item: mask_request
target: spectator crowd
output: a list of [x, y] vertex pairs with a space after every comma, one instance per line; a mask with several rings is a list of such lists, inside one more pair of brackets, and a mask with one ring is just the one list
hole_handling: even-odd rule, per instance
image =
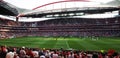
[[24, 47], [24, 46], [20, 48], [18, 47], [11, 47], [1, 46], [0, 49], [0, 58], [120, 58], [120, 53], [115, 51], [116, 50], [111, 49], [107, 51], [102, 50], [100, 51], [88, 51], [74, 50], [73, 49], [69, 50], [64, 50], [63, 48], [57, 49], [49, 49], [41, 48], [43, 49], [37, 48], [28, 48]]

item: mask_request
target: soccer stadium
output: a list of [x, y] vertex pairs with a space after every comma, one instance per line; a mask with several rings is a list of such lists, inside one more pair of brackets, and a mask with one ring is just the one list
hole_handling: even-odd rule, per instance
[[[120, 1], [118, 0], [113, 0], [103, 3], [105, 2], [98, 2], [90, 0], [66, 0], [60, 1], [62, 0], [56, 1], [58, 0], [51, 2], [44, 2], [46, 3], [41, 5], [31, 8], [33, 9], [22, 8], [15, 5], [6, 0], [0, 0], [0, 58], [120, 58]], [[32, 3], [31, 5], [28, 6], [32, 6]]]

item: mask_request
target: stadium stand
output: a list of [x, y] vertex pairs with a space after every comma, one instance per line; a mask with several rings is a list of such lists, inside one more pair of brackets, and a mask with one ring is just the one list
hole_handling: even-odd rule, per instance
[[44, 49], [34, 48], [30, 48], [24, 47], [24, 46], [20, 48], [21, 47], [11, 47], [1, 46], [0, 54], [0, 58], [6, 58], [10, 57], [17, 58], [119, 58], [120, 57], [120, 53], [116, 52], [117, 51], [110, 49], [112, 50], [104, 51], [88, 51], [74, 50], [64, 50], [63, 48], [59, 49], [48, 49], [42, 48]]
[[6, 31], [3, 33], [7, 32], [7, 34], [11, 33], [15, 35], [14, 36], [18, 37], [25, 36], [78, 36], [76, 37], [85, 36], [119, 36], [120, 34], [120, 22], [119, 17], [114, 17], [116, 18], [61, 18], [48, 20], [44, 21], [36, 22], [20, 22], [18, 27], [18, 25], [17, 25], [15, 21], [13, 21], [1, 20], [2, 23], [0, 24], [4, 26], [1, 26], [1, 32], [4, 31]]
[[[9, 34], [13, 36], [11, 37], [15, 37], [30, 36], [78, 36], [76, 37], [85, 36], [120, 36], [120, 19], [119, 21], [120, 17], [118, 15], [118, 17], [116, 16], [112, 18], [83, 18], [75, 17], [71, 18], [67, 17], [60, 17], [43, 21], [33, 22], [17, 22], [19, 21], [19, 13], [20, 13], [27, 10], [23, 9], [25, 10], [16, 7], [4, 1], [1, 1], [0, 4], [1, 9], [2, 9], [1, 11], [5, 10], [5, 12], [0, 13], [0, 14], [7, 15], [14, 15], [14, 16], [18, 15], [18, 17], [15, 18], [17, 18], [16, 21], [8, 20], [3, 20], [3, 18], [0, 18], [0, 26], [1, 24], [0, 28], [1, 36], [2, 34], [2, 33], [8, 36], [3, 36], [1, 37], [5, 37], [9, 38]], [[119, 10], [119, 8], [117, 7], [112, 7], [108, 6], [110, 7], [95, 7], [91, 8], [93, 7], [86, 8], [86, 7], [81, 10], [80, 11], [80, 12], [84, 11], [85, 13], [83, 14], [89, 13], [90, 15], [91, 11], [95, 10], [97, 14], [98, 12], [102, 13], [106, 12]], [[38, 14], [31, 12], [33, 13], [29, 12], [31, 13], [28, 12], [28, 14], [24, 14], [23, 16], [37, 16], [41, 15], [38, 13]], [[60, 9], [63, 10], [70, 10], [68, 9], [72, 10], [73, 9], [72, 13], [73, 11], [74, 13], [74, 8], [67, 8], [65, 9]], [[66, 13], [71, 13], [71, 11], [63, 11]], [[45, 13], [45, 15], [48, 15], [53, 13]], [[7, 14], [6, 11], [10, 12], [12, 14]], [[62, 14], [60, 13], [62, 12], [55, 12], [55, 14], [58, 13]], [[79, 9], [78, 7], [77, 10]], [[43, 14], [44, 16], [44, 13]]]

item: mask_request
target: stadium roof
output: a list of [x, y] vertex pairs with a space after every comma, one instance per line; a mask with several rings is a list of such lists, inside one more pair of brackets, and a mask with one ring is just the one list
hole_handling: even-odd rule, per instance
[[[64, 0], [28, 0], [30, 1], [26, 0], [3, 0], [10, 3], [16, 6], [21, 8], [32, 9], [38, 6], [39, 6], [49, 3], [59, 1], [66, 1]], [[105, 4], [111, 1], [116, 1], [114, 0], [87, 0], [89, 1], [98, 2], [105, 3]], [[31, 4], [32, 4], [32, 5], [31, 6]], [[119, 3], [119, 5], [120, 5], [120, 4]]]
[[17, 7], [9, 3], [4, 1], [0, 1], [0, 14], [3, 15], [4, 15], [17, 16], [18, 14], [23, 12], [28, 11], [28, 10], [20, 8]]
[[111, 5], [120, 7], [120, 0], [113, 0], [115, 1], [111, 1], [105, 4], [110, 5]]
[[[34, 10], [31, 11], [32, 10], [22, 9], [22, 8], [19, 8], [9, 3], [9, 2], [4, 2], [8, 0], [5, 0], [5, 1], [0, 0], [0, 11], [2, 11], [2, 12], [0, 12], [0, 15], [9, 15], [9, 16], [16, 16], [20, 14], [25, 14], [28, 15], [28, 14], [31, 14], [37, 12], [39, 13], [41, 9], [38, 8], [38, 9]], [[120, 7], [120, 1], [119, 0], [114, 0], [106, 3], [98, 3], [98, 2], [94, 2], [97, 3], [97, 4], [94, 5], [94, 4], [91, 3], [90, 1], [91, 4], [93, 5], [91, 5], [89, 3], [83, 3], [83, 4], [88, 4], [88, 5], [85, 5], [81, 7], [87, 6], [88, 7], [89, 4], [89, 7]], [[52, 7], [51, 6], [48, 7], [48, 6], [43, 7], [43, 10], [50, 7], [50, 8], [55, 8], [54, 4]], [[71, 4], [59, 4], [65, 7], [67, 7], [70, 6]], [[81, 6], [82, 4], [79, 3], [77, 4], [74, 3], [72, 4], [73, 5], [73, 4], [78, 5], [78, 4], [80, 4], [79, 6]], [[47, 4], [50, 4], [50, 3], [47, 3]], [[46, 5], [46, 4], [43, 4], [43, 5]], [[39, 5], [38, 7], [42, 5]], [[33, 8], [36, 8], [37, 6]], [[29, 3], [29, 0], [28, 3]], [[63, 5], [66, 5], [66, 6]], [[25, 13], [28, 13], [28, 14]], [[52, 3], [54, 3], [52, 2]], [[72, 7], [74, 7], [72, 6]], [[9, 1], [10, 1], [10, 0]], [[12, 0], [11, 0], [12, 1]], [[61, 8], [61, 7], [60, 7]], [[48, 10], [48, 9], [47, 9]], [[34, 14], [33, 15], [34, 15]], [[37, 20], [36, 21], [37, 21]]]
[[[102, 3], [93, 2], [89, 0], [66, 0], [68, 1], [64, 0], [66, 1], [61, 1], [53, 2], [38, 6], [38, 7], [33, 8], [33, 10], [31, 11], [22, 13], [18, 15], [18, 17], [21, 16], [32, 17], [30, 16], [34, 17], [35, 14], [35, 16], [39, 15], [40, 13], [43, 14], [45, 14], [42, 12], [46, 12], [44, 13], [52, 11], [54, 14], [54, 10], [56, 13], [56, 11], [60, 11], [61, 13], [61, 11], [71, 8], [69, 9], [76, 8], [80, 8], [78, 9], [82, 8], [80, 9], [84, 8], [82, 9], [87, 8], [94, 8], [95, 9], [96, 7], [96, 10], [100, 8], [103, 8], [103, 10], [107, 8], [109, 9], [110, 8], [117, 8], [119, 7], [115, 5], [114, 7], [114, 5], [110, 5]], [[82, 2], [82, 3], [81, 4], [81, 2]], [[71, 3], [71, 4], [70, 5], [70, 3]], [[38, 17], [39, 17], [40, 16], [38, 16]]]
[[[6, 1], [0, 0], [0, 10], [2, 10], [2, 12], [0, 12], [0, 14], [5, 14], [6, 15], [7, 14], [7, 15], [18, 15], [19, 13], [23, 13], [24, 12], [26, 13], [26, 9], [22, 9], [15, 6], [14, 6], [15, 4], [13, 5], [9, 3], [7, 3], [10, 2], [10, 0], [5, 0]], [[116, 6], [119, 7], [120, 6], [120, 0], [106, 0], [102, 2], [105, 2], [105, 1], [110, 1], [106, 3], [102, 3], [100, 2], [101, 4], [100, 5], [94, 5], [94, 6], [98, 6], [98, 7], [111, 7], [111, 6]], [[51, 2], [49, 1], [49, 2], [46, 2], [46, 4], [43, 4], [43, 5], [50, 4]], [[97, 0], [85, 0], [85, 1], [93, 1], [93, 2]], [[51, 0], [51, 1], [60, 1], [60, 0]], [[30, 1], [25, 2], [25, 3], [29, 3]], [[78, 0], [78, 1], [84, 1], [84, 0]], [[41, 5], [42, 3], [41, 4], [39, 4], [39, 6], [43, 6]], [[70, 1], [74, 1], [74, 0], [70, 0]], [[19, 3], [15, 3], [20, 5]], [[36, 8], [37, 6], [32, 8]], [[11, 2], [14, 2], [11, 0]], [[9, 11], [6, 13], [6, 11]], [[102, 0], [100, 0], [101, 2]], [[24, 3], [22, 3], [24, 5]], [[5, 11], [3, 11], [4, 9]], [[65, 0], [68, 1], [68, 0]], [[7, 1], [7, 2], [4, 2]], [[41, 1], [38, 1], [41, 2]], [[43, 3], [44, 3], [44, 0]], [[71, 5], [72, 6], [73, 4]], [[70, 6], [70, 5], [67, 5]], [[24, 7], [24, 6], [21, 6]], [[50, 7], [52, 7], [50, 6]], [[49, 8], [47, 7], [47, 8]], [[21, 0], [22, 1], [22, 0]], [[37, 0], [36, 0], [37, 1]], [[47, 1], [47, 0], [46, 1]], [[61, 0], [62, 1], [62, 0]], [[64, 0], [63, 0], [64, 1]], [[19, 2], [19, 1], [18, 1]], [[99, 1], [98, 2], [99, 2]], [[96, 2], [97, 3], [97, 2]], [[80, 3], [79, 4], [80, 4]], [[86, 3], [87, 4], [87, 3]], [[38, 5], [38, 4], [37, 4]], [[77, 4], [78, 5], [78, 4]], [[80, 5], [79, 5], [80, 6]], [[88, 6], [88, 5], [87, 6]], [[93, 5], [92, 5], [93, 6]], [[29, 7], [29, 6], [28, 6]], [[27, 7], [26, 7], [27, 8]], [[28, 10], [27, 11], [28, 11]]]

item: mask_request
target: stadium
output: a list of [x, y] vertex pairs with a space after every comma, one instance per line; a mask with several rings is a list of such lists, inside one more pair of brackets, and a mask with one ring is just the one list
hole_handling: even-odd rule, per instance
[[[95, 5], [89, 5], [94, 2], [92, 2], [87, 0], [69, 0], [53, 2], [38, 6], [32, 9], [32, 10], [20, 8], [13, 5], [5, 1], [1, 0], [0, 1], [0, 47], [1, 45], [0, 52], [0, 58], [10, 58], [7, 56], [10, 56], [13, 58], [120, 58], [120, 46], [119, 48], [120, 42], [120, 5], [119, 0], [111, 1], [107, 3], [102, 3]], [[10, 51], [11, 52], [15, 55], [11, 56]], [[87, 4], [88, 5], [83, 5], [83, 4]]]

